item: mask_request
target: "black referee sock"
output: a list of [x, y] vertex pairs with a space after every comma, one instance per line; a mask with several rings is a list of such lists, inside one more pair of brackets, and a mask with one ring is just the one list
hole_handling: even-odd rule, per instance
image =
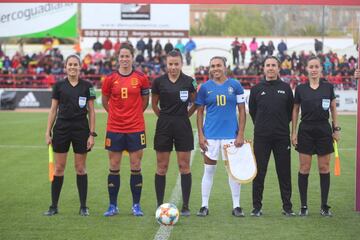
[[299, 172], [298, 175], [298, 186], [300, 195], [301, 205], [302, 206], [307, 206], [307, 196], [308, 184], [308, 180], [309, 174], [303, 174]]
[[86, 207], [87, 194], [88, 184], [88, 179], [87, 174], [83, 175], [77, 175], [77, 185], [80, 201], [80, 207], [82, 208]]
[[143, 180], [141, 172], [141, 170], [131, 170], [130, 182], [130, 186], [132, 194], [133, 200], [133, 204], [137, 204], [140, 202], [142, 187]]
[[155, 188], [157, 200], [157, 205], [159, 206], [163, 203], [165, 190], [166, 182], [166, 175], [161, 175], [155, 174]]
[[110, 202], [110, 204], [118, 206], [117, 205], [117, 199], [120, 186], [120, 175], [118, 174], [114, 175], [110, 174], [108, 176], [108, 190]]
[[322, 206], [327, 205], [328, 196], [330, 185], [330, 173], [326, 173], [324, 174], [320, 173], [320, 178], [321, 196], [321, 202]]
[[182, 192], [183, 202], [183, 206], [188, 208], [189, 204], [190, 192], [191, 194], [192, 177], [191, 173], [187, 173], [189, 174], [181, 174], [181, 184]]
[[64, 176], [54, 176], [54, 178], [51, 185], [51, 189], [52, 203], [52, 207], [57, 207], [60, 194], [61, 190], [63, 184]]

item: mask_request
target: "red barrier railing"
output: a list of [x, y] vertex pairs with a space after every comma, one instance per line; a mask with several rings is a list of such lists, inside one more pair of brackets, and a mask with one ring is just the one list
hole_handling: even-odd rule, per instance
[[[60, 79], [64, 78], [64, 75], [51, 75], [41, 74], [37, 75], [29, 74], [0, 74], [0, 88], [51, 88], [54, 83]], [[350, 89], [357, 89], [357, 83], [352, 76], [327, 76], [326, 79], [331, 83], [335, 85], [337, 89], [349, 90]], [[242, 75], [240, 76], [231, 76], [234, 78], [238, 79], [242, 85], [245, 89], [249, 89], [253, 86], [257, 84], [261, 80], [262, 76], [258, 76], [250, 75], [246, 76]], [[300, 76], [290, 75], [288, 76], [282, 76], [283, 81], [288, 82], [293, 89], [298, 85], [307, 81], [307, 76]], [[105, 77], [104, 75], [82, 75], [81, 78], [89, 81], [97, 88], [101, 88], [102, 83]], [[199, 85], [209, 79], [208, 75], [204, 75], [196, 74], [195, 77]], [[153, 78], [154, 79], [160, 75], [152, 75], [148, 77], [152, 83]]]

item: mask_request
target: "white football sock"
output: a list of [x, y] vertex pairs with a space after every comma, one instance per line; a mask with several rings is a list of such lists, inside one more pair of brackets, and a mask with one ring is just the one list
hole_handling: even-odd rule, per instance
[[233, 204], [233, 208], [240, 207], [240, 195], [241, 185], [233, 180], [230, 176], [229, 176], [228, 180], [231, 191]]
[[202, 197], [202, 207], [208, 207], [208, 204], [211, 191], [213, 183], [213, 177], [216, 171], [216, 165], [210, 165], [204, 164], [204, 174], [202, 180], [202, 185], [201, 189]]

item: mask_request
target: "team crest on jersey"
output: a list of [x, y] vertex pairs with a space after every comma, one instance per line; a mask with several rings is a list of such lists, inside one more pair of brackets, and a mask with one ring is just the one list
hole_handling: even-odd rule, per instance
[[234, 89], [230, 86], [228, 89], [229, 96], [230, 95], [232, 95], [234, 91]]
[[78, 100], [79, 106], [80, 108], [84, 108], [86, 105], [86, 97], [82, 97], [80, 96]]
[[322, 99], [322, 106], [323, 110], [327, 111], [329, 109], [330, 105], [330, 99]]
[[188, 91], [180, 91], [180, 98], [182, 102], [186, 102], [188, 98], [188, 94], [189, 96]]
[[131, 80], [131, 84], [133, 88], [137, 86], [138, 82], [138, 79], [136, 78], [132, 78]]

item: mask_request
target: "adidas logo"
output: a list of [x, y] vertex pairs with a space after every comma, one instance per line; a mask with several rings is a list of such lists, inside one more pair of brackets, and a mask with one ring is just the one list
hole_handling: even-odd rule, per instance
[[24, 96], [18, 104], [19, 107], [39, 107], [40, 105], [39, 100], [38, 102], [33, 93], [34, 92], [29, 92], [28, 94]]
[[263, 91], [261, 94], [261, 95], [265, 95], [266, 93]]

